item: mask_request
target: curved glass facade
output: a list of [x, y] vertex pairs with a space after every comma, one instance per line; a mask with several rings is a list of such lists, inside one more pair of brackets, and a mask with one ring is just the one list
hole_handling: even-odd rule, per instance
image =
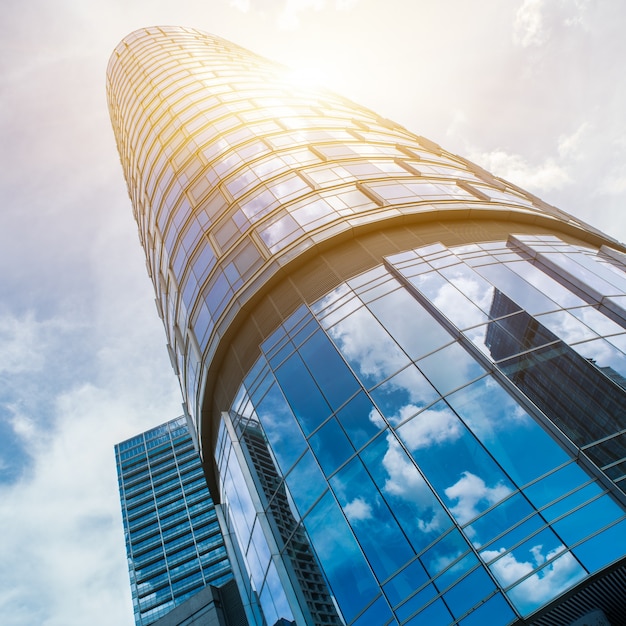
[[[260, 515], [271, 516], [274, 493], [266, 493], [261, 511], [231, 505], [246, 492], [246, 480], [231, 480], [230, 467], [233, 445], [246, 451], [250, 432], [267, 447], [276, 490], [287, 490], [291, 515], [306, 531], [346, 623], [508, 624], [537, 610], [578, 582], [626, 555], [626, 513], [611, 494], [626, 486], [626, 371], [624, 319], [619, 323], [564, 285], [563, 279], [532, 260], [527, 250], [586, 260], [578, 267], [599, 288], [605, 275], [617, 282], [625, 279], [624, 266], [594, 250], [571, 246], [552, 236], [527, 236], [504, 241], [447, 248], [440, 243], [388, 257], [383, 264], [338, 286], [326, 296], [292, 314], [261, 344], [262, 355], [245, 379], [223, 427], [218, 453], [223, 501], [229, 506], [238, 540], [253, 547]], [[264, 470], [250, 464], [251, 485], [258, 484]], [[269, 577], [270, 551], [264, 548], [261, 573]], [[289, 550], [289, 538], [280, 547], [285, 555]]]
[[169, 348], [188, 411], [196, 425], [205, 468], [240, 587], [254, 624], [383, 624], [567, 626], [590, 609], [602, 608], [609, 617], [624, 615], [626, 591], [626, 275], [622, 245], [531, 194], [373, 112], [326, 91], [293, 87], [284, 69], [222, 39], [192, 29], [154, 27], [132, 33], [116, 48], [108, 67], [107, 93], [116, 139]]

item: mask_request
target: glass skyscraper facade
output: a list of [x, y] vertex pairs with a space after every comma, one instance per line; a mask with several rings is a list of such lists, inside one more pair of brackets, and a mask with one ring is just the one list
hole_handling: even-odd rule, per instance
[[115, 452], [135, 620], [136, 626], [149, 626], [208, 585], [219, 587], [233, 579], [215, 509], [208, 490], [200, 459], [195, 449], [184, 417], [180, 417], [116, 445]]
[[325, 90], [295, 88], [282, 68], [222, 39], [189, 28], [146, 28], [129, 35], [114, 51], [108, 70], [109, 104], [122, 164], [186, 409], [196, 428], [207, 476], [225, 534], [233, 539], [230, 552], [253, 623], [273, 625], [284, 619], [297, 624], [566, 625], [597, 608], [616, 626], [626, 613], [626, 266], [623, 245], [505, 180], [376, 114]]

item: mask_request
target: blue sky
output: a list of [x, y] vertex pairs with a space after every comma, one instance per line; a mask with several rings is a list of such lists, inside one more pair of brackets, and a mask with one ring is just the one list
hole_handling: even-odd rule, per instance
[[305, 79], [311, 77], [506, 178], [622, 240], [626, 240], [626, 84], [623, 79], [626, 7], [621, 0], [386, 0], [131, 0], [5, 0], [0, 30], [0, 334], [0, 622], [6, 626], [132, 625], [132, 617], [112, 445], [180, 413], [180, 395], [166, 355], [164, 332], [158, 319], [108, 118], [105, 95], [105, 68], [114, 46], [131, 30], [153, 24], [183, 24], [212, 32], [297, 69]]

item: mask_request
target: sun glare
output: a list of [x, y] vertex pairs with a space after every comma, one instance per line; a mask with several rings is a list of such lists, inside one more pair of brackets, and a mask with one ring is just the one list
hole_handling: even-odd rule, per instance
[[309, 66], [299, 66], [289, 69], [287, 72], [287, 78], [295, 87], [316, 89], [326, 87], [328, 82], [328, 78], [324, 72], [319, 67]]

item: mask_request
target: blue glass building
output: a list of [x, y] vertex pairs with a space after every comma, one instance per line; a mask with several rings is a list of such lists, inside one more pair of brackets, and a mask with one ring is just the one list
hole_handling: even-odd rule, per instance
[[626, 584], [626, 248], [614, 239], [429, 140], [330, 92], [293, 87], [284, 69], [226, 41], [192, 29], [156, 26], [132, 33], [116, 48], [108, 67], [108, 96], [114, 131], [173, 364], [200, 446], [207, 477], [252, 623], [330, 624], [507, 625], [567, 626], [598, 609], [613, 626], [624, 623]]
[[220, 587], [234, 579], [215, 511], [205, 480], [200, 459], [195, 449], [184, 417], [180, 417], [116, 445], [115, 451], [135, 619], [136, 626], [146, 626], [155, 622], [209, 585]]

